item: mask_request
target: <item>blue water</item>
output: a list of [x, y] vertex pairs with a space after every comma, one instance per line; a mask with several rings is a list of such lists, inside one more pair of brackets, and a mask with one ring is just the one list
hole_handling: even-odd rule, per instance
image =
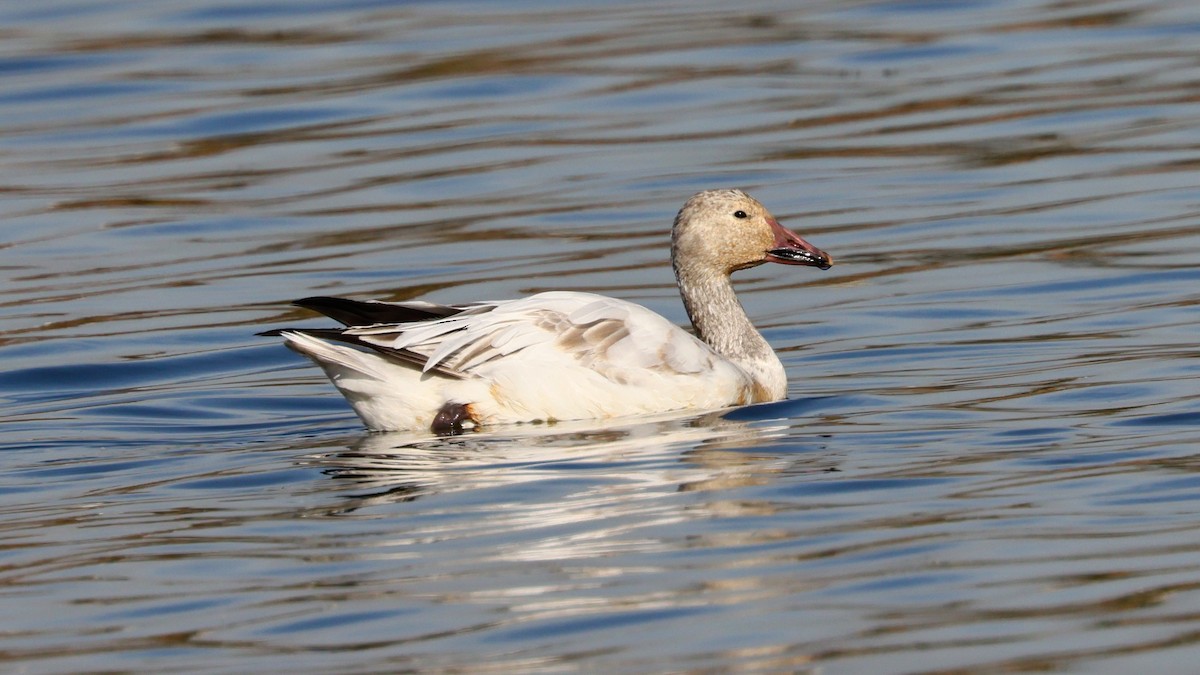
[[[0, 656], [21, 672], [469, 671], [474, 672], [1190, 672], [1197, 657], [1198, 552], [1200, 168], [1197, 164], [1200, 9], [1185, 1], [1065, 3], [1019, 1], [742, 3], [218, 3], [114, 1], [103, 5], [54, 2], [0, 8], [5, 51], [0, 57], [0, 274], [0, 458]], [[367, 433], [319, 371], [259, 330], [324, 322], [287, 303], [314, 294], [459, 302], [559, 289], [596, 291], [639, 302], [684, 324], [666, 256], [670, 218], [692, 192], [721, 185], [744, 187], [838, 262], [829, 272], [773, 266], [739, 273], [740, 298], [788, 367], [791, 400], [712, 414], [493, 429], [457, 437]]]

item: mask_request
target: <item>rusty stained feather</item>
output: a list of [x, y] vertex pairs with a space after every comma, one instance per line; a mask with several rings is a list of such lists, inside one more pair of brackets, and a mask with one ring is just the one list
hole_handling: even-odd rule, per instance
[[733, 405], [748, 405], [754, 403], [770, 402], [774, 400], [766, 388], [757, 380], [752, 380], [739, 388], [737, 398]]
[[771, 394], [761, 382], [757, 380], [754, 380], [752, 385], [753, 393], [750, 403], [756, 403], [769, 402], [775, 400]]

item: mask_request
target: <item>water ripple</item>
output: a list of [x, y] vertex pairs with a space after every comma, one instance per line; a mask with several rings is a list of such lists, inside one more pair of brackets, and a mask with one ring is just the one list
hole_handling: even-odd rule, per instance
[[[0, 7], [2, 215], [0, 329], [3, 393], [0, 574], [7, 603], [0, 655], [18, 670], [133, 670], [474, 671], [1175, 671], [1195, 642], [1197, 433], [1197, 112], [1196, 8], [1188, 3], [889, 2], [582, 4], [169, 3], [46, 3]], [[734, 410], [586, 424], [524, 425], [446, 439], [419, 434], [366, 434], [320, 373], [256, 331], [312, 318], [286, 302], [311, 294], [462, 302], [553, 289], [592, 290], [629, 298], [684, 323], [665, 254], [671, 215], [691, 191], [721, 185], [745, 186], [840, 262], [825, 275], [764, 268], [739, 273], [740, 297], [787, 365], [791, 400]]]

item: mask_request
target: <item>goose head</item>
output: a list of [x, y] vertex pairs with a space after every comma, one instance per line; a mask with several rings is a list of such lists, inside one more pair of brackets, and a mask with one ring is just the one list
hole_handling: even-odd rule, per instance
[[672, 231], [672, 261], [678, 273], [685, 267], [697, 272], [730, 274], [735, 271], [770, 262], [791, 265], [803, 265], [827, 269], [833, 265], [831, 257], [779, 223], [763, 205], [743, 191], [735, 189], [720, 189], [700, 192], [690, 198], [677, 214]]

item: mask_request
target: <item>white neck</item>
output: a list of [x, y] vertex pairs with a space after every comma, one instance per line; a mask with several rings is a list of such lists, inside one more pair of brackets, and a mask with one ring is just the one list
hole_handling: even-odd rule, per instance
[[703, 270], [673, 261], [685, 309], [699, 337], [718, 353], [745, 370], [755, 381], [762, 390], [763, 400], [779, 400], [785, 398], [787, 389], [786, 372], [774, 350], [753, 325], [735, 294], [730, 277], [726, 274]]

